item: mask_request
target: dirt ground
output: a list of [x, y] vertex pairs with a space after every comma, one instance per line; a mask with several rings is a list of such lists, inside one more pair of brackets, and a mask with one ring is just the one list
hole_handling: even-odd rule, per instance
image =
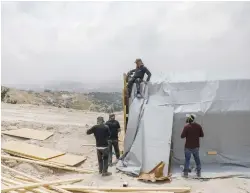
[[[96, 169], [97, 171], [97, 163], [95, 147], [89, 146], [84, 146], [84, 144], [93, 144], [95, 141], [93, 136], [86, 136], [86, 130], [96, 123], [96, 116], [103, 115], [106, 121], [109, 115], [102, 113], [98, 113], [59, 108], [28, 105], [15, 105], [2, 103], [1, 108], [2, 130], [8, 130], [27, 127], [35, 129], [53, 131], [54, 135], [46, 140], [42, 141], [28, 140], [2, 135], [1, 140], [2, 145], [5, 141], [14, 140], [21, 140], [26, 142], [77, 154], [87, 156], [87, 160], [79, 168]], [[59, 179], [63, 179], [75, 177], [83, 177], [84, 179], [80, 184], [91, 186], [110, 186], [121, 187], [124, 182], [128, 182], [129, 186], [188, 186], [192, 188], [191, 192], [198, 193], [250, 193], [250, 180], [241, 178], [220, 179], [203, 181], [192, 179], [182, 179], [184, 178], [173, 179], [171, 183], [156, 184], [140, 182], [135, 178], [130, 177], [119, 172], [113, 167], [108, 170], [113, 172], [112, 176], [103, 178], [97, 174], [80, 174], [58, 170], [53, 170], [49, 168], [39, 166], [25, 163], [21, 163], [12, 165], [13, 168], [28, 173], [44, 180]], [[120, 122], [121, 126], [123, 126], [123, 113], [117, 113], [116, 117]]]

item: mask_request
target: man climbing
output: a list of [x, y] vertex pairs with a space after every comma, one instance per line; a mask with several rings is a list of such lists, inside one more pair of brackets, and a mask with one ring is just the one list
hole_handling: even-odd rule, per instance
[[186, 120], [186, 123], [188, 124], [185, 125], [181, 135], [181, 138], [186, 138], [185, 149], [185, 156], [184, 173], [184, 177], [188, 177], [189, 167], [190, 164], [191, 154], [193, 155], [196, 165], [197, 176], [200, 177], [201, 175], [201, 164], [199, 154], [199, 150], [200, 144], [199, 139], [200, 137], [204, 137], [204, 135], [202, 127], [198, 123], [194, 122], [195, 118], [193, 115], [189, 115]]
[[120, 157], [119, 142], [118, 137], [118, 133], [121, 131], [119, 122], [116, 120], [115, 119], [115, 114], [111, 114], [109, 115], [109, 119], [106, 123], [109, 127], [111, 135], [109, 141], [109, 166], [112, 166], [112, 154], [113, 156], [112, 148], [113, 146], [115, 153], [117, 161]]
[[108, 126], [104, 124], [104, 120], [103, 117], [98, 117], [97, 120], [97, 125], [95, 125], [91, 128], [87, 130], [87, 135], [94, 134], [96, 141], [97, 154], [99, 167], [99, 174], [102, 174], [102, 176], [109, 176], [113, 173], [108, 172], [108, 158], [109, 154], [108, 145], [108, 140], [110, 137], [110, 133], [109, 128]]
[[129, 97], [131, 96], [132, 88], [134, 83], [136, 83], [137, 95], [138, 98], [142, 97], [140, 91], [140, 84], [143, 80], [145, 73], [147, 74], [147, 78], [146, 83], [149, 81], [150, 81], [151, 76], [151, 72], [145, 67], [141, 59], [136, 59], [135, 64], [136, 62], [136, 67], [135, 69], [128, 72], [127, 77], [132, 76], [130, 75], [134, 73], [133, 77], [129, 80], [128, 81], [128, 91]]

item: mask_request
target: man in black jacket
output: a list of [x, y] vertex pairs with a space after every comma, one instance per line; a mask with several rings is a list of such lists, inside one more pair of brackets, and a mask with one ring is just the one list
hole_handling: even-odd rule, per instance
[[87, 130], [87, 135], [94, 134], [96, 141], [97, 154], [99, 167], [99, 173], [103, 175], [101, 176], [108, 176], [112, 174], [113, 173], [108, 172], [108, 161], [109, 153], [108, 144], [108, 140], [110, 137], [110, 131], [108, 126], [104, 124], [104, 120], [103, 117], [98, 117], [97, 120], [97, 125], [95, 125], [91, 128]]
[[106, 125], [108, 125], [110, 130], [111, 135], [109, 141], [109, 166], [112, 166], [112, 157], [113, 153], [112, 151], [112, 147], [114, 147], [115, 152], [117, 161], [120, 157], [119, 142], [118, 137], [118, 133], [121, 131], [119, 122], [116, 120], [115, 119], [115, 114], [110, 114], [109, 117], [109, 121], [106, 122]]
[[134, 83], [136, 83], [137, 93], [137, 97], [141, 97], [140, 88], [140, 84], [143, 80], [145, 73], [148, 76], [146, 82], [150, 81], [151, 76], [151, 72], [145, 67], [141, 59], [136, 59], [135, 64], [136, 62], [136, 69], [132, 70], [128, 72], [127, 76], [132, 76], [130, 75], [134, 73], [134, 75], [128, 82], [128, 91], [129, 97], [131, 96], [132, 88]]

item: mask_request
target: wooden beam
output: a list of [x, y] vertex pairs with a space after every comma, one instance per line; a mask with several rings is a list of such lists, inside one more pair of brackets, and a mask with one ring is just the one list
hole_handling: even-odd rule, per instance
[[217, 155], [217, 151], [208, 151], [207, 154], [210, 155]]
[[[32, 191], [28, 191], [24, 189], [20, 189], [20, 191], [23, 191], [27, 193], [33, 193], [31, 192], [42, 193], [51, 193], [51, 191], [42, 187], [38, 188], [32, 189]], [[23, 185], [23, 183], [16, 181], [15, 181], [11, 179], [5, 178], [7, 177], [2, 177], [2, 181], [3, 180], [10, 183], [14, 185]]]
[[35, 188], [41, 186], [47, 186], [57, 184], [69, 183], [82, 181], [84, 179], [80, 178], [76, 178], [78, 179], [74, 179], [60, 180], [48, 182], [33, 183], [29, 184], [25, 184], [12, 187], [9, 187], [1, 190], [1, 192], [8, 192], [14, 190], [22, 189], [26, 189]]
[[[136, 191], [136, 193], [173, 193], [175, 192], [163, 191]], [[108, 193], [106, 191], [102, 191], [94, 190], [90, 191], [92, 190], [87, 190], [83, 192], [90, 193]], [[122, 192], [111, 192], [114, 193], [124, 193]]]
[[96, 146], [96, 144], [82, 144], [84, 145], [80, 145], [83, 146]]
[[126, 107], [127, 109], [126, 104], [127, 106], [126, 101], [126, 95], [127, 91], [126, 86], [127, 88], [126, 83], [126, 78], [127, 76], [124, 72], [123, 77], [123, 84], [124, 82], [123, 88], [123, 92], [122, 90], [123, 98], [122, 96], [123, 100], [123, 107], [124, 121], [124, 130], [126, 134], [126, 124], [127, 126], [126, 119], [127, 111]]
[[59, 186], [60, 188], [72, 191], [77, 191], [81, 192], [88, 191], [97, 190], [97, 191], [116, 192], [136, 192], [140, 191], [143, 192], [147, 191], [145, 192], [151, 191], [149, 192], [156, 191], [161, 191], [159, 192], [166, 191], [178, 193], [185, 193], [190, 192], [191, 188], [189, 187], [170, 187], [172, 186], [166, 187], [123, 187], [95, 187], [83, 186], [69, 185], [65, 185], [63, 186]]
[[[12, 168], [6, 167], [8, 166], [1, 165], [1, 167], [9, 171], [10, 172], [17, 174], [30, 180], [30, 181], [37, 182], [46, 182], [44, 181], [43, 181], [37, 178], [24, 173], [16, 170]], [[72, 193], [68, 191], [52, 185], [48, 187], [50, 188], [57, 191], [61, 193]]]
[[54, 168], [57, 168], [65, 170], [73, 171], [81, 173], [94, 173], [95, 171], [79, 169], [74, 167], [66, 166], [61, 166], [55, 165], [51, 163], [47, 163], [44, 161], [29, 160], [29, 159], [20, 158], [12, 156], [1, 155], [1, 159], [10, 160], [12, 159], [13, 160], [29, 163], [34, 164], [43, 165], [41, 166], [46, 166]]

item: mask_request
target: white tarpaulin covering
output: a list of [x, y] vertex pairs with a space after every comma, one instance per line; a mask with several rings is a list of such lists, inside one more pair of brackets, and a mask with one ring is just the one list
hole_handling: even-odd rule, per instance
[[[148, 94], [146, 99], [134, 99], [130, 106], [128, 125], [127, 132], [125, 138], [125, 150], [122, 160], [118, 163], [117, 168], [122, 171], [137, 175], [142, 171], [145, 172], [153, 168], [158, 160], [164, 161], [167, 166], [170, 148], [169, 140], [172, 134], [173, 164], [174, 172], [181, 173], [180, 167], [184, 162], [184, 146], [185, 140], [180, 138], [187, 114], [192, 113], [196, 115], [196, 121], [202, 125], [204, 132], [204, 137], [201, 141], [200, 154], [202, 165], [202, 171], [209, 167], [210, 177], [217, 177], [213, 174], [220, 170], [223, 172], [230, 172], [234, 174], [243, 172], [250, 176], [250, 79], [236, 80], [218, 80], [187, 82], [161, 81], [158, 80], [148, 84]], [[218, 155], [208, 155], [207, 151], [216, 151]], [[172, 117], [170, 108], [174, 109]]]

